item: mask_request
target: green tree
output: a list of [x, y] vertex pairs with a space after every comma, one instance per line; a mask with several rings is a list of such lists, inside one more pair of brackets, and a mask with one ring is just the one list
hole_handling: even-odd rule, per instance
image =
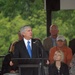
[[75, 28], [74, 30], [75, 26], [75, 16], [74, 18], [75, 14], [75, 10], [62, 10], [61, 11], [53, 12], [52, 15], [53, 20], [52, 18], [52, 23], [54, 23], [58, 25], [59, 29], [59, 34], [63, 34], [66, 38], [68, 41], [74, 38], [75, 38], [74, 32], [75, 34]]

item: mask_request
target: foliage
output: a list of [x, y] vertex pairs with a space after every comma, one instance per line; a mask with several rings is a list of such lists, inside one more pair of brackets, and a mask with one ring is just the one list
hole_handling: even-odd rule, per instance
[[[44, 9], [44, 5], [43, 0], [0, 0], [0, 55], [5, 54], [8, 52], [9, 47], [12, 42], [13, 44], [13, 42], [18, 40], [18, 36], [17, 34], [21, 27], [25, 25], [31, 25], [33, 29], [33, 37], [36, 38], [40, 38], [42, 42], [42, 40], [46, 37], [46, 11]], [[75, 31], [74, 26], [75, 28], [75, 10], [64, 10], [60, 11], [56, 11], [52, 12], [52, 22], [53, 24], [57, 24], [59, 28], [59, 34], [63, 34], [66, 38], [68, 41], [72, 39], [73, 38], [75, 38], [75, 34], [74, 36]]]
[[[0, 52], [1, 56], [3, 54], [5, 55], [8, 51], [10, 44], [13, 43], [13, 42], [18, 40], [18, 36], [17, 34], [20, 29], [23, 25], [31, 25], [33, 29], [33, 35], [34, 33], [33, 37], [35, 38], [37, 37], [41, 39], [42, 41], [42, 37], [43, 37], [47, 36], [44, 34], [46, 34], [45, 29], [46, 20], [45, 18], [46, 18], [45, 14], [46, 14], [44, 10], [43, 11], [44, 6], [43, 8], [43, 1], [41, 0], [36, 1], [38, 0], [30, 0], [32, 1], [28, 0], [0, 0], [0, 7], [1, 5], [0, 9], [0, 13], [1, 11], [0, 16], [0, 41], [1, 41], [0, 45], [0, 49], [1, 53]], [[41, 35], [40, 32], [39, 29], [40, 31], [41, 29]], [[44, 32], [43, 30], [44, 28]], [[37, 31], [38, 31], [39, 31], [38, 33]]]
[[68, 41], [74, 38], [75, 38], [74, 32], [75, 34], [75, 28], [74, 30], [75, 26], [75, 10], [62, 10], [61, 11], [53, 12], [52, 15], [53, 20], [52, 18], [52, 23], [54, 23], [58, 25], [59, 29], [59, 34], [63, 34], [66, 38]]

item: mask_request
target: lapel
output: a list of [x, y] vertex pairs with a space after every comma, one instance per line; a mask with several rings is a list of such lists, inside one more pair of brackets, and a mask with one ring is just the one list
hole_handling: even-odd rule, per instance
[[33, 39], [31, 39], [31, 41], [32, 45], [31, 43], [32, 49], [32, 57], [35, 57], [35, 40]]
[[[36, 51], [37, 53], [37, 49], [36, 46], [37, 48], [35, 41], [37, 40], [35, 39], [31, 39], [31, 44], [32, 54], [32, 58], [35, 58], [37, 56]], [[25, 44], [23, 39], [21, 42], [21, 53], [22, 51], [25, 55], [25, 57], [26, 55], [29, 59], [30, 57]]]
[[34, 43], [38, 40], [36, 39], [32, 39], [32, 57], [34, 58], [39, 57], [39, 53], [38, 55], [39, 51], [39, 46], [38, 48], [37, 43]]
[[22, 44], [21, 42], [22, 46], [22, 48], [25, 50], [27, 50], [26, 46], [24, 42], [24, 40], [22, 40]]
[[[35, 57], [35, 51], [36, 53], [35, 49], [36, 47], [34, 42], [37, 41], [35, 39], [31, 39], [31, 48], [32, 52], [31, 50], [32, 54], [32, 58]], [[24, 49], [28, 57], [30, 57], [28, 51], [24, 42], [24, 40], [22, 40], [22, 45], [23, 51]]]
[[21, 47], [23, 51], [21, 52], [26, 52], [23, 54], [27, 54], [24, 56], [27, 56], [29, 58], [30, 57], [28, 51], [26, 47], [26, 43], [25, 45], [24, 40], [22, 40], [21, 45]]

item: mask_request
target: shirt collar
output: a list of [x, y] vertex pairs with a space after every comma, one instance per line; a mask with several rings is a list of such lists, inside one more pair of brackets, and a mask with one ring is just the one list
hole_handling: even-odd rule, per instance
[[24, 38], [23, 39], [25, 44], [27, 47], [27, 43], [29, 40], [30, 43], [30, 47], [31, 45], [31, 40], [32, 39], [28, 40]]

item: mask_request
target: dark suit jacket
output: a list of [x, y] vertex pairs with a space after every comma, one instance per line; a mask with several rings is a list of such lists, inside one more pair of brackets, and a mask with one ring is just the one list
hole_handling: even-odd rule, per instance
[[[20, 41], [15, 44], [14, 54], [14, 58], [30, 58], [30, 57], [25, 44], [23, 40]], [[31, 39], [32, 45], [32, 58], [41, 58], [42, 56], [42, 51], [44, 51], [43, 49], [43, 47], [40, 41], [35, 39]], [[22, 75], [26, 74], [24, 75], [37, 75], [38, 74], [35, 69], [35, 72], [32, 68], [32, 72], [31, 69], [25, 69], [25, 71], [21, 72], [24, 74]], [[44, 58], [45, 56], [45, 52], [44, 52], [43, 53]], [[33, 72], [34, 72], [34, 73], [33, 74]], [[23, 70], [24, 70], [24, 69], [23, 69]]]
[[59, 74], [58, 74], [58, 70], [55, 65], [55, 63], [54, 63], [50, 65], [49, 68], [49, 75], [65, 75], [69, 75], [69, 69], [67, 65], [68, 64], [62, 63], [61, 62], [61, 67], [59, 71], [61, 73]]
[[44, 48], [48, 55], [49, 55], [49, 52], [50, 50], [53, 46], [53, 42], [51, 36], [48, 37], [43, 40], [43, 44]]
[[69, 46], [72, 50], [73, 56], [75, 52], [75, 39], [73, 39], [69, 41]]

